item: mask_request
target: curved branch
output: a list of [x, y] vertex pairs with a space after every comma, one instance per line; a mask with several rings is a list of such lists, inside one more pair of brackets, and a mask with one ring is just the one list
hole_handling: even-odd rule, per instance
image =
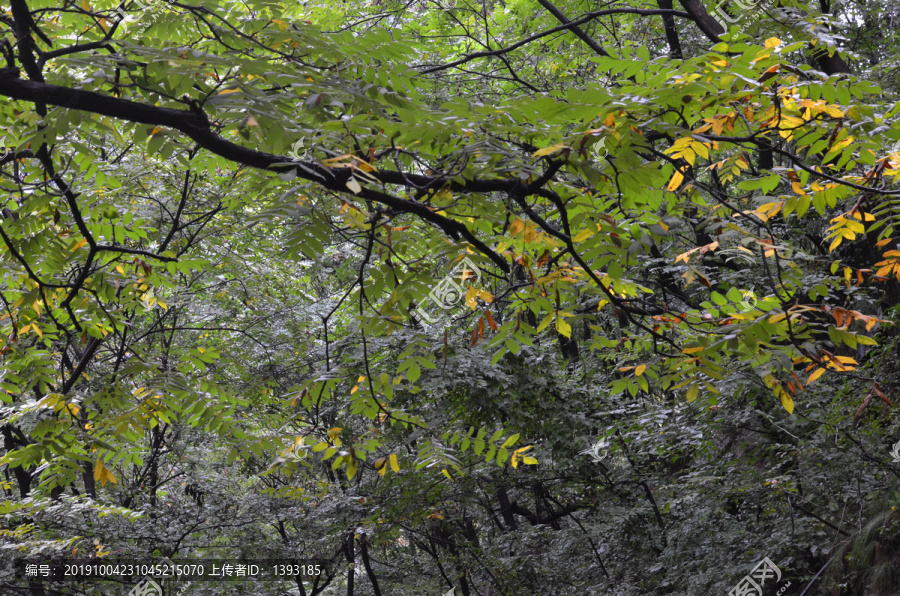
[[562, 25], [531, 36], [504, 48], [496, 50], [477, 52], [467, 55], [455, 61], [423, 70], [421, 74], [429, 74], [454, 67], [482, 57], [498, 56], [512, 51], [539, 39], [567, 29], [571, 29], [601, 16], [616, 14], [634, 14], [644, 16], [669, 15], [691, 19], [691, 15], [687, 12], [675, 10], [645, 9], [611, 9], [592, 12], [580, 18]]
[[[328, 168], [317, 162], [291, 162], [287, 158], [243, 147], [225, 139], [211, 130], [210, 122], [202, 111], [196, 110], [187, 111], [146, 105], [128, 100], [109, 97], [98, 93], [20, 79], [15, 69], [4, 69], [0, 74], [0, 94], [15, 99], [66, 107], [142, 124], [170, 127], [181, 132], [196, 142], [199, 146], [233, 162], [263, 170], [295, 170], [298, 177], [317, 183], [330, 190], [344, 194], [350, 194], [347, 184], [353, 174], [353, 168]], [[435, 225], [453, 238], [463, 238], [492, 260], [502, 271], [509, 271], [509, 266], [505, 259], [475, 237], [463, 223], [438, 214], [425, 204], [393, 196], [384, 192], [364, 188], [356, 196], [386, 205], [401, 212], [413, 214]], [[447, 181], [451, 190], [471, 192], [488, 192], [509, 191], [519, 184], [519, 179], [496, 179], [459, 182]], [[414, 185], [420, 187], [443, 182], [442, 177], [418, 175], [384, 170], [377, 173], [378, 182], [408, 187]]]

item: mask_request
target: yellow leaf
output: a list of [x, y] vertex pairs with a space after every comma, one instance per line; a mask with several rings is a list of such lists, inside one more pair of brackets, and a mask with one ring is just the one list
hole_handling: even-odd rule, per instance
[[489, 292], [485, 290], [479, 290], [477, 295], [480, 299], [489, 304], [492, 304], [494, 296]]
[[511, 236], [515, 236], [525, 228], [525, 223], [520, 219], [515, 219], [511, 225], [509, 232]]
[[574, 238], [574, 242], [581, 242], [594, 235], [594, 232], [590, 230], [583, 230], [577, 234]]
[[117, 484], [117, 479], [103, 464], [102, 460], [98, 459], [95, 464], [94, 477], [95, 481], [101, 482], [101, 485], [105, 485], [107, 481]]
[[843, 237], [841, 236], [837, 236], [833, 241], [829, 247], [829, 252], [833, 252], [841, 243], [843, 241]]
[[824, 374], [826, 369], [824, 368], [819, 368], [811, 373], [807, 381], [807, 386], [813, 382]]
[[794, 404], [791, 397], [788, 392], [782, 389], [780, 393], [781, 402], [784, 407], [791, 415], [794, 409]]
[[696, 385], [692, 385], [689, 389], [687, 395], [687, 402], [691, 403], [696, 400], [699, 392], [699, 387]]
[[773, 37], [766, 40], [765, 43], [765, 48], [773, 48], [782, 45], [783, 41], [776, 37]]
[[86, 12], [91, 12], [91, 8], [90, 3], [86, 0], [82, 0], [81, 7], [82, 5], [83, 10], [88, 11]]
[[553, 320], [553, 313], [549, 313], [545, 318], [538, 326], [536, 331], [539, 333], [546, 329]]
[[396, 473], [399, 473], [400, 469], [397, 457], [395, 454], [391, 454], [389, 457], [390, 466], [392, 470]]
[[466, 292], [465, 303], [474, 311], [477, 307], [477, 301], [476, 299], [479, 293], [479, 291], [474, 287], [470, 286]]
[[[453, 479], [451, 475], [447, 469], [442, 469], [442, 473], [450, 480], [452, 481]], [[439, 516], [441, 520], [443, 517]]]
[[683, 175], [680, 171], [676, 171], [674, 174], [667, 187], [667, 190], [674, 191], [678, 189], [684, 179]]
[[559, 149], [566, 147], [565, 145], [561, 144], [556, 144], [544, 148], [537, 151], [533, 154], [533, 157], [542, 157], [553, 153]]
[[695, 153], [706, 159], [709, 159], [709, 154], [708, 149], [704, 143], [700, 142], [693, 142], [691, 147]]
[[572, 330], [571, 325], [566, 322], [562, 317], [558, 316], [556, 320], [556, 330], [561, 334], [570, 339]]
[[359, 194], [362, 189], [360, 185], [355, 178], [351, 176], [346, 183], [347, 188], [351, 190], [355, 194]]
[[697, 347], [685, 348], [681, 351], [686, 354], [692, 354], [703, 351], [705, 349], [702, 345]]
[[524, 456], [522, 462], [528, 465], [534, 465], [538, 464], [538, 460], [532, 457], [526, 456]]
[[645, 371], [647, 367], [644, 364], [637, 366], [635, 370], [635, 375], [637, 376], [641, 376]]

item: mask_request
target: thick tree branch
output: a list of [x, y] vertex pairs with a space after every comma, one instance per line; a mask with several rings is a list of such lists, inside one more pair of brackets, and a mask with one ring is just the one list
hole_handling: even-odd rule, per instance
[[719, 35], [727, 32], [716, 19], [709, 15], [704, 6], [700, 0], [678, 0], [701, 30], [711, 42], [718, 43], [722, 41]]
[[538, 0], [538, 2], [554, 16], [558, 20], [564, 25], [568, 25], [573, 34], [574, 34], [599, 55], [608, 57], [609, 53], [604, 49], [594, 40], [583, 31], [577, 24], [573, 24], [560, 10], [547, 0]]
[[[330, 190], [346, 194], [350, 192], [346, 184], [354, 174], [352, 167], [328, 168], [316, 162], [292, 163], [288, 158], [246, 148], [228, 141], [211, 130], [209, 121], [203, 112], [196, 110], [187, 111], [145, 105], [133, 101], [109, 97], [98, 93], [19, 79], [14, 69], [0, 69], [0, 94], [15, 99], [76, 109], [142, 124], [168, 127], [180, 131], [205, 149], [236, 163], [263, 170], [296, 170], [298, 177], [315, 182]], [[510, 270], [507, 261], [474, 236], [463, 223], [437, 214], [425, 204], [396, 197], [383, 192], [364, 188], [357, 196], [388, 206], [400, 212], [412, 214], [435, 225], [452, 238], [463, 238], [488, 257], [503, 271]], [[509, 191], [521, 182], [517, 179], [459, 181], [445, 181], [450, 190], [473, 192], [488, 192]], [[376, 175], [381, 183], [422, 187], [443, 183], [441, 177], [410, 174], [396, 171], [382, 170]]]

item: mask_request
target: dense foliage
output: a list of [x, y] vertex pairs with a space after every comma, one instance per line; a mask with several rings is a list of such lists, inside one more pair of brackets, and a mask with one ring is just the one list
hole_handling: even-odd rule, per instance
[[[900, 451], [897, 400], [900, 309], [900, 48], [893, 34], [900, 7], [886, 0], [705, 1], [431, 0], [366, 2], [11, 0], [3, 6], [0, 81], [0, 420], [2, 483], [0, 558], [4, 561], [97, 558], [318, 559], [329, 563], [321, 576], [281, 582], [175, 582], [166, 594], [485, 595], [726, 594], [765, 557], [777, 565], [788, 594], [889, 595], [900, 585]], [[54, 582], [18, 575], [8, 565], [0, 574], [2, 594], [127, 594], [134, 582]]]

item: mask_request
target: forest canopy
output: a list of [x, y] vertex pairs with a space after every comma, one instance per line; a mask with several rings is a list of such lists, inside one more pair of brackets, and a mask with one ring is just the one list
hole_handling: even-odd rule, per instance
[[[336, 1], [11, 0], [0, 7], [0, 490], [0, 593], [35, 596], [120, 594], [389, 595], [775, 594], [892, 595], [900, 581], [900, 425], [897, 413], [900, 300], [900, 47], [894, 33], [900, 7], [886, 0], [610, 0], [494, 0]], [[275, 581], [152, 581], [138, 576], [74, 582], [24, 574], [18, 562], [264, 560], [322, 564]]]

